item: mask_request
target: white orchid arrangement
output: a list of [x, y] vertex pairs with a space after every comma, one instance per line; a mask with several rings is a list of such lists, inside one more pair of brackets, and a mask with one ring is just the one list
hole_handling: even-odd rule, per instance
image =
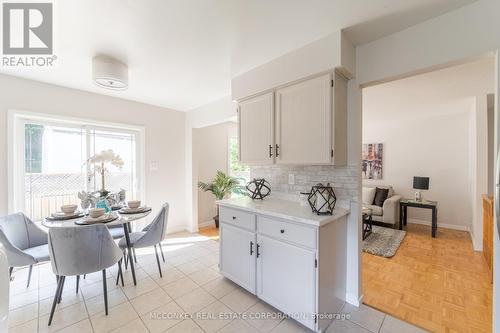
[[97, 173], [101, 175], [101, 192], [106, 192], [105, 187], [105, 174], [109, 172], [108, 169], [109, 165], [113, 165], [119, 169], [122, 169], [124, 162], [122, 158], [117, 154], [115, 154], [113, 150], [109, 149], [110, 150], [105, 150], [93, 156], [88, 159], [87, 163], [93, 165], [93, 173]]

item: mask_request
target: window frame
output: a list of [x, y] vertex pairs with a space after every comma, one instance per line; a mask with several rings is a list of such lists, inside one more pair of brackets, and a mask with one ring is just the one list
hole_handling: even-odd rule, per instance
[[[24, 126], [28, 123], [32, 123], [41, 125], [64, 126], [70, 128], [82, 129], [85, 133], [86, 147], [90, 147], [90, 131], [94, 130], [111, 131], [127, 134], [135, 135], [135, 146], [136, 160], [135, 165], [136, 171], [137, 197], [145, 199], [146, 188], [145, 185], [145, 128], [141, 126], [123, 124], [97, 121], [90, 119], [70, 117], [60, 115], [31, 112], [15, 110], [8, 110], [8, 138], [7, 142], [8, 148], [8, 213], [22, 212], [26, 211], [25, 200], [25, 185], [24, 181], [25, 169], [25, 137]], [[88, 179], [90, 165], [86, 167], [86, 179]], [[86, 182], [86, 186], [85, 190], [88, 190], [89, 182]], [[87, 148], [87, 159], [90, 152]]]

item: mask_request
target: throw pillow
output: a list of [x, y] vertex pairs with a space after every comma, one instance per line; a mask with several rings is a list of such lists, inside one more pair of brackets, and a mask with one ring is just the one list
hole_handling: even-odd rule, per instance
[[372, 205], [373, 203], [376, 191], [376, 189], [375, 188], [367, 187], [363, 187], [362, 196], [362, 201], [364, 205]]
[[375, 193], [373, 204], [378, 206], [382, 207], [384, 202], [387, 198], [388, 197], [389, 189], [378, 188], [377, 186]]

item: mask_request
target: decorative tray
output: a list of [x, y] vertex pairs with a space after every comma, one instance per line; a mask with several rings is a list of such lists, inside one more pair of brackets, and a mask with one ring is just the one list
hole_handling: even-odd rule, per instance
[[118, 219], [118, 215], [111, 213], [107, 213], [98, 218], [93, 218], [89, 216], [86, 216], [85, 218], [75, 221], [74, 223], [78, 225], [89, 225], [99, 223], [108, 223]]
[[152, 209], [153, 208], [144, 206], [144, 207], [133, 208], [129, 208], [125, 207], [119, 210], [118, 212], [122, 214], [135, 214], [148, 212], [152, 210]]
[[61, 212], [54, 213], [50, 216], [46, 218], [49, 221], [61, 221], [73, 219], [80, 218], [84, 216], [84, 213], [78, 211], [73, 214], [65, 214]]

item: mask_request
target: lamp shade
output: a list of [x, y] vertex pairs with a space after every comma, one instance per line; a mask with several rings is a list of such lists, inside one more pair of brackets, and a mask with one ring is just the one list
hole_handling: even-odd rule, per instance
[[429, 188], [429, 177], [414, 177], [413, 180], [413, 188], [415, 189], [424, 190], [428, 190]]

